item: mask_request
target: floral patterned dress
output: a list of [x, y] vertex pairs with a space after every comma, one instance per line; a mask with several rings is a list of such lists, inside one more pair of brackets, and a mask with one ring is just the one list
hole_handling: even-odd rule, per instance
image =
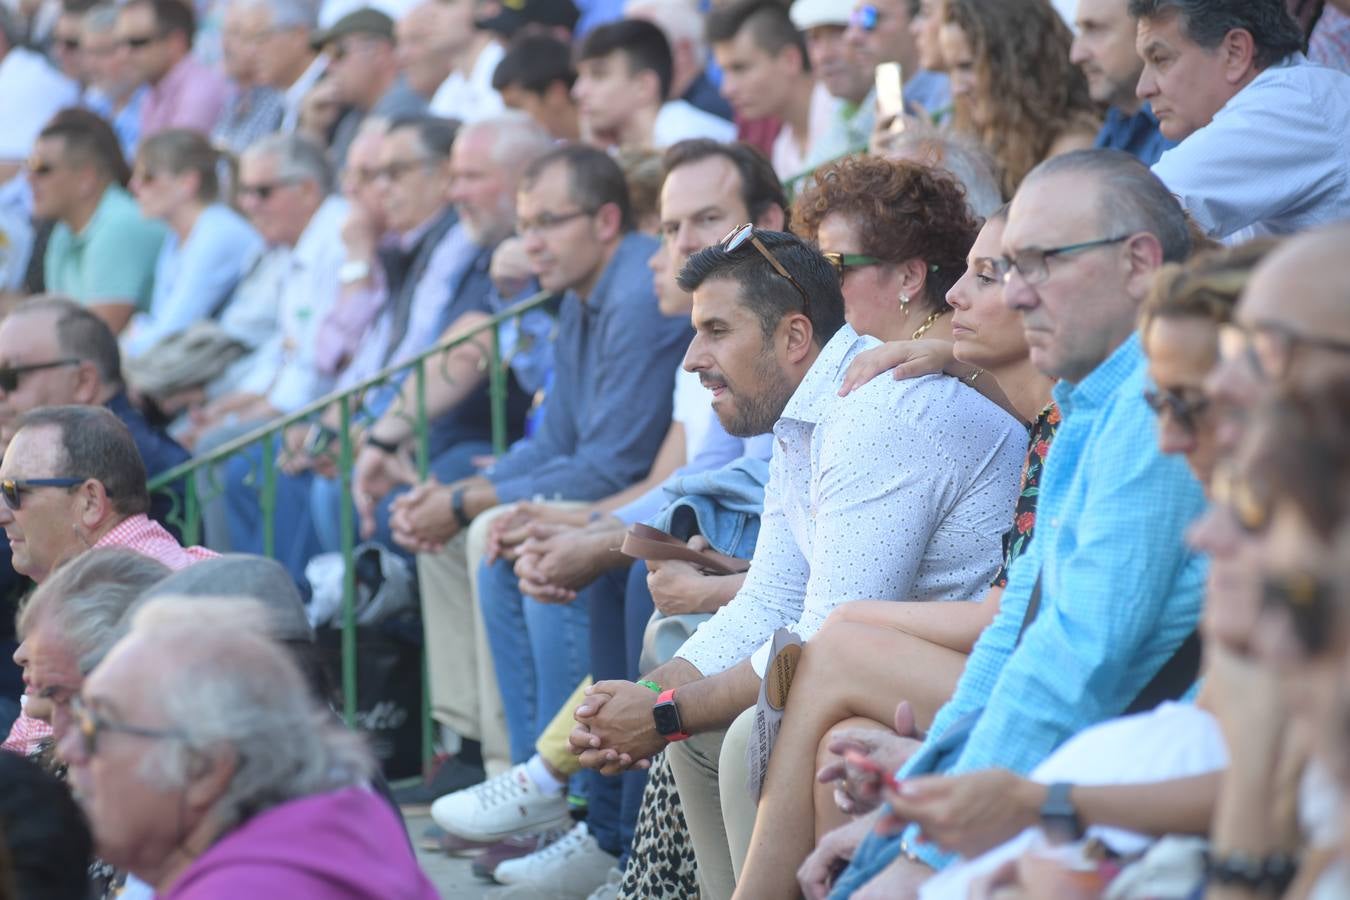
[[1021, 489], [1016, 505], [1013, 525], [1003, 536], [1004, 562], [993, 582], [995, 587], [1005, 587], [1008, 579], [1008, 571], [1013, 561], [1022, 555], [1030, 544], [1034, 530], [1041, 473], [1052, 442], [1062, 418], [1058, 406], [1052, 402], [1043, 409], [1030, 429], [1030, 442], [1022, 476]]

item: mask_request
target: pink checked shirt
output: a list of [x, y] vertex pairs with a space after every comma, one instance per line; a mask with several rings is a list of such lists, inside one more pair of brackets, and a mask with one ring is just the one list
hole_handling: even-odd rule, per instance
[[223, 110], [228, 92], [228, 84], [223, 75], [188, 55], [181, 60], [147, 91], [140, 110], [141, 140], [169, 128], [184, 128], [210, 135]]
[[[95, 543], [93, 547], [118, 547], [131, 550], [155, 560], [176, 571], [206, 559], [217, 557], [217, 553], [200, 546], [182, 547], [167, 530], [142, 513], [122, 521]], [[31, 756], [43, 741], [53, 736], [51, 728], [47, 723], [28, 717], [25, 712], [16, 720], [6, 740], [0, 746], [0, 750]]]

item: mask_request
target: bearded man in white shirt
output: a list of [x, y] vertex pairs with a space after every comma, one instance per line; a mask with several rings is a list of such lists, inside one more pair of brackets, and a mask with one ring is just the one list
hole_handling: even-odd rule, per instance
[[1350, 75], [1309, 63], [1303, 53], [1304, 35], [1281, 0], [1131, 0], [1130, 13], [1137, 21], [1136, 47], [1145, 64], [1136, 94], [1151, 105], [1164, 137], [1182, 142], [1164, 155], [1152, 169], [1209, 235], [1234, 245], [1261, 233], [1285, 234], [1350, 218]]
[[734, 599], [696, 632], [674, 659], [646, 676], [661, 692], [626, 681], [596, 683], [581, 708], [571, 741], [583, 764], [609, 771], [654, 755], [667, 745], [702, 872], [716, 895], [729, 894], [730, 862], [724, 843], [717, 848], [723, 803], [751, 805], [747, 795], [719, 796], [717, 769], [724, 736], [730, 746], [744, 739], [768, 663], [768, 643], [777, 628], [786, 627], [809, 640], [833, 608], [851, 598], [956, 599], [974, 595], [997, 567], [1001, 537], [1015, 501], [1026, 436], [1020, 425], [965, 384], [941, 375], [906, 383], [877, 378], [857, 400], [836, 396], [851, 359], [877, 341], [858, 335], [845, 321], [839, 276], [819, 253], [787, 234], [752, 230], [748, 225], [691, 258], [680, 275], [680, 287], [692, 293], [695, 336], [683, 362], [712, 392], [714, 411], [732, 436], [773, 431], [775, 440], [758, 543], [747, 579]]

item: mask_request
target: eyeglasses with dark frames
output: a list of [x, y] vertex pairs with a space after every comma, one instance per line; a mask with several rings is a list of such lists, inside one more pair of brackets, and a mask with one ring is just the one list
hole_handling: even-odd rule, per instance
[[0, 497], [8, 508], [13, 511], [20, 511], [23, 493], [39, 488], [70, 488], [83, 484], [88, 478], [59, 477], [61, 478], [14, 479], [6, 479], [0, 480]]
[[1161, 388], [1157, 389], [1146, 389], [1143, 393], [1144, 400], [1159, 418], [1165, 413], [1170, 415], [1180, 427], [1189, 433], [1194, 434], [1197, 428], [1200, 416], [1209, 408], [1209, 398], [1199, 391], [1180, 391]]
[[64, 358], [47, 362], [5, 367], [0, 367], [0, 391], [7, 393], [17, 390], [23, 376], [32, 372], [73, 365], [79, 365], [81, 360], [73, 358]]
[[154, 34], [152, 35], [143, 35], [124, 38], [121, 43], [127, 48], [133, 50], [143, 49], [161, 39], [164, 35]]
[[1049, 278], [1048, 260], [1055, 257], [1079, 253], [1086, 250], [1112, 245], [1128, 240], [1134, 234], [1127, 234], [1114, 237], [1100, 239], [1045, 249], [1034, 248], [1018, 251], [1010, 257], [1002, 257], [996, 261], [995, 268], [1001, 280], [1006, 284], [1014, 271], [1018, 272], [1027, 284], [1034, 285], [1045, 282]]
[[724, 252], [734, 253], [748, 243], [753, 246], [781, 277], [790, 282], [802, 298], [804, 307], [809, 309], [810, 303], [808, 294], [796, 279], [756, 235], [754, 223], [747, 223], [734, 229], [721, 241], [720, 246]]
[[382, 177], [394, 182], [402, 178], [406, 173], [431, 166], [435, 161], [427, 157], [422, 157], [415, 159], [395, 161], [374, 170], [376, 179]]
[[111, 721], [86, 705], [84, 701], [77, 695], [70, 700], [70, 710], [85, 756], [92, 756], [97, 752], [99, 735], [105, 733], [117, 733], [154, 740], [186, 740], [187, 734], [179, 729], [165, 729], [145, 727]]

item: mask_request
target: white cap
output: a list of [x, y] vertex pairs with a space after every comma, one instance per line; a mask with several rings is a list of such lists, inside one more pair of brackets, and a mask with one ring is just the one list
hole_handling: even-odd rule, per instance
[[790, 17], [797, 30], [804, 31], [820, 26], [848, 26], [850, 16], [850, 5], [842, 0], [795, 0], [790, 9]]

